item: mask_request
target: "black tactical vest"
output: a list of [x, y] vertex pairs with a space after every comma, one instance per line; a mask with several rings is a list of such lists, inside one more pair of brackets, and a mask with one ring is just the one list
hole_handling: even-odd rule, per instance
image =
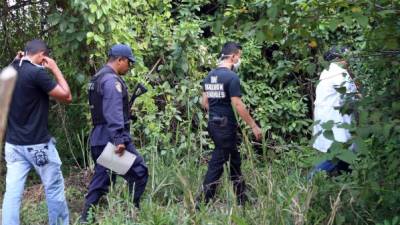
[[[115, 73], [109, 66], [105, 66], [96, 74], [92, 77], [88, 85], [89, 103], [92, 119], [93, 126], [102, 124], [106, 124], [106, 121], [104, 117], [103, 110], [103, 91], [101, 88], [101, 82], [104, 76], [108, 74], [112, 74], [115, 75]], [[119, 82], [121, 83], [123, 98], [123, 110], [124, 124], [129, 127], [129, 98], [127, 88], [123, 80], [118, 77]]]

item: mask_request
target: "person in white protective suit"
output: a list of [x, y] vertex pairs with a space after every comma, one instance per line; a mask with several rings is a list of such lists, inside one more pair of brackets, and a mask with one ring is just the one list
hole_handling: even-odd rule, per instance
[[[345, 143], [351, 138], [351, 133], [346, 129], [339, 126], [343, 124], [351, 124], [354, 115], [342, 114], [339, 108], [343, 105], [346, 94], [348, 94], [357, 92], [357, 88], [347, 69], [348, 65], [347, 61], [342, 57], [348, 50], [345, 48], [334, 47], [324, 55], [325, 60], [331, 62], [328, 69], [323, 70], [320, 76], [316, 89], [316, 99], [314, 103], [314, 119], [313, 136], [316, 138], [312, 146], [319, 151], [326, 153], [332, 145], [333, 141], [326, 138], [323, 134], [325, 130], [322, 126], [325, 123], [332, 120], [334, 123], [332, 130], [335, 141]], [[329, 173], [336, 171], [349, 171], [349, 165], [345, 162], [340, 160], [335, 163], [330, 160], [327, 160], [315, 166], [315, 167], [311, 173], [311, 176], [317, 172], [323, 170]], [[345, 88], [346, 93], [341, 93], [337, 90], [340, 88]]]

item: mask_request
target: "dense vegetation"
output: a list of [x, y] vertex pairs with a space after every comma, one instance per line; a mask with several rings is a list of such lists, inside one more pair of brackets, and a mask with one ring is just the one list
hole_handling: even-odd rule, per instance
[[[151, 177], [143, 202], [143, 209], [138, 213], [124, 193], [126, 188], [121, 180], [97, 211], [99, 224], [356, 224], [400, 224], [400, 18], [400, 2], [396, 0], [367, 1], [335, 0], [326, 1], [310, 0], [252, 0], [248, 1], [230, 0], [182, 0], [178, 1], [162, 0], [86, 0], [18, 1], [12, 4], [6, 0], [0, 4], [0, 42], [2, 46], [0, 53], [0, 66], [6, 66], [27, 40], [39, 37], [45, 39], [52, 48], [51, 56], [55, 58], [67, 78], [73, 91], [74, 103], [68, 106], [56, 104], [51, 108], [51, 130], [58, 140], [58, 148], [64, 163], [65, 176], [79, 179], [92, 164], [88, 157], [87, 136], [91, 128], [86, 89], [88, 79], [105, 62], [107, 49], [116, 42], [131, 44], [138, 61], [130, 74], [124, 78], [131, 88], [138, 82], [143, 82], [150, 91], [135, 102], [133, 110], [138, 119], [133, 123], [131, 131], [137, 146], [148, 162]], [[241, 149], [244, 160], [243, 166], [252, 203], [243, 210], [235, 205], [231, 188], [226, 176], [219, 195], [219, 200], [213, 205], [195, 212], [193, 201], [201, 183], [213, 145], [206, 132], [206, 114], [199, 106], [200, 81], [215, 65], [220, 45], [229, 40], [239, 41], [244, 47], [243, 62], [239, 72], [246, 103], [266, 134], [261, 147], [254, 148], [249, 130], [243, 123]], [[349, 127], [354, 135], [351, 143], [335, 144], [327, 155], [320, 156], [310, 147], [314, 91], [319, 72], [328, 64], [322, 58], [323, 53], [333, 45], [351, 46], [352, 52], [348, 58], [357, 81], [361, 86], [362, 99], [344, 106], [343, 111], [354, 110], [358, 115], [357, 122]], [[321, 174], [309, 183], [305, 178], [312, 164], [323, 157], [339, 158], [352, 164], [353, 173], [334, 178], [328, 178]], [[24, 207], [24, 224], [46, 224], [45, 201], [27, 201]], [[67, 182], [67, 194], [71, 202], [72, 218], [76, 220], [85, 190], [75, 182]], [[345, 149], [353, 142], [357, 145], [358, 153], [351, 153]], [[33, 210], [40, 213], [32, 215]]]

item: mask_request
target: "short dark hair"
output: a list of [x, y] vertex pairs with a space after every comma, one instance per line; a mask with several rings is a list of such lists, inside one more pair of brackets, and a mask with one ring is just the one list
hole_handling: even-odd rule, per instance
[[107, 61], [109, 62], [113, 62], [119, 59], [120, 58], [124, 59], [128, 59], [128, 58], [123, 56], [119, 56], [109, 55]]
[[50, 50], [49, 49], [47, 45], [44, 41], [38, 39], [34, 39], [26, 43], [24, 51], [29, 55], [33, 55], [38, 53], [40, 52], [44, 52], [45, 55], [49, 55]]
[[113, 61], [117, 60], [118, 57], [116, 56], [108, 56], [108, 60], [106, 61], [111, 62], [115, 62]]
[[242, 50], [242, 46], [238, 43], [234, 42], [226, 42], [222, 48], [220, 56], [222, 58], [226, 58], [223, 56], [235, 54]]

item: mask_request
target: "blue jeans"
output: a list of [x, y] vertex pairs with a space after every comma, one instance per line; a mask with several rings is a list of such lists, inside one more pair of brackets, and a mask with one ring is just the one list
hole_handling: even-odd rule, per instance
[[5, 157], [7, 165], [6, 186], [6, 191], [4, 195], [2, 210], [2, 225], [20, 225], [20, 219], [19, 212], [24, 189], [25, 182], [29, 171], [33, 168], [40, 177], [44, 186], [48, 209], [49, 225], [65, 225], [69, 224], [69, 214], [64, 191], [64, 181], [61, 170], [61, 161], [57, 152], [54, 139], [52, 139], [47, 143], [32, 145], [15, 145], [8, 143], [5, 144]]
[[308, 177], [309, 180], [311, 180], [315, 174], [321, 171], [324, 171], [328, 173], [328, 174], [333, 172], [336, 171], [340, 174], [343, 172], [351, 172], [351, 169], [349, 168], [349, 164], [341, 160], [340, 160], [336, 163], [334, 163], [330, 160], [325, 160], [316, 165], [309, 174]]

